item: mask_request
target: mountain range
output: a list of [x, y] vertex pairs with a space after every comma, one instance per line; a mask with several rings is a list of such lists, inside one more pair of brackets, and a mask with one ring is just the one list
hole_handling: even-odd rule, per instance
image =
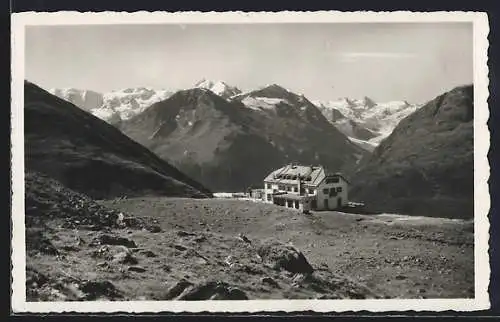
[[[372, 151], [382, 140], [388, 136], [401, 119], [418, 109], [422, 105], [412, 104], [404, 101], [377, 102], [366, 96], [361, 99], [342, 98], [331, 101], [311, 101], [334, 126], [354, 143], [368, 151]], [[137, 88], [130, 88], [104, 93], [72, 88], [59, 89], [55, 88], [47, 90], [55, 95], [76, 105], [111, 124], [116, 125], [122, 121], [127, 120], [140, 113], [153, 104], [169, 98], [176, 90], [158, 90], [142, 87]], [[248, 93], [254, 93], [265, 88], [273, 87], [269, 84], [256, 90], [244, 93], [237, 87], [229, 85], [224, 81], [203, 79], [194, 84], [192, 88], [206, 89], [223, 98], [232, 101], [240, 101], [246, 106], [252, 109], [263, 110], [274, 107], [274, 105], [281, 102], [280, 94], [275, 95], [271, 93], [266, 97], [249, 97]]]
[[323, 164], [332, 171], [340, 171], [357, 163], [367, 152], [351, 142], [348, 138], [327, 121], [318, 108], [304, 97], [293, 93], [277, 85], [271, 85], [262, 89], [234, 96], [227, 100], [204, 88], [196, 88], [180, 91], [163, 101], [154, 104], [142, 113], [121, 123], [119, 127], [123, 132], [214, 191], [240, 191], [252, 185], [258, 185], [269, 172], [287, 162], [298, 162], [310, 164]]
[[[472, 125], [472, 86], [457, 87], [424, 104], [411, 104], [405, 101], [378, 102], [368, 97], [357, 99], [343, 98], [332, 101], [312, 101], [275, 83], [246, 93], [221, 81], [201, 80], [191, 89], [181, 90], [126, 117], [122, 117], [115, 124], [121, 131], [208, 188], [215, 191], [240, 191], [249, 186], [261, 184], [261, 180], [269, 171], [287, 162], [328, 165], [329, 170], [346, 172], [352, 180], [351, 198], [368, 203], [374, 211], [389, 211], [436, 216], [467, 217], [472, 213], [473, 170]], [[81, 96], [83, 102], [99, 102], [94, 92], [86, 91]]]

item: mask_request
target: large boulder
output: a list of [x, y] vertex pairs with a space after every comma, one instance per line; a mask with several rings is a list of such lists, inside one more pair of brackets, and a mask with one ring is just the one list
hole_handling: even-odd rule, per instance
[[271, 243], [260, 246], [258, 250], [258, 255], [262, 258], [263, 262], [269, 265], [276, 270], [284, 270], [295, 273], [311, 274], [314, 270], [301, 251], [290, 245], [286, 245], [276, 242], [271, 242]]
[[199, 284], [186, 289], [186, 290], [175, 299], [180, 300], [248, 300], [248, 296], [241, 290], [235, 287], [233, 287], [224, 282], [220, 281], [210, 281], [208, 282]]

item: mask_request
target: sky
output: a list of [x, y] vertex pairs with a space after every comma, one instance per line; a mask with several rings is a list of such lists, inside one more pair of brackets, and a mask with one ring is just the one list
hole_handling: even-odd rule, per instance
[[131, 87], [148, 87], [173, 90], [190, 88], [201, 79], [222, 80], [245, 91], [251, 90], [268, 84], [277, 84], [313, 100], [334, 100], [341, 97], [359, 98], [367, 96], [377, 101], [406, 100], [413, 103], [423, 103], [456, 86], [473, 83], [473, 39], [471, 23], [354, 23], [276, 24], [200, 24], [27, 26], [25, 42], [25, 78], [44, 88], [65, 88], [70, 87], [104, 92]]

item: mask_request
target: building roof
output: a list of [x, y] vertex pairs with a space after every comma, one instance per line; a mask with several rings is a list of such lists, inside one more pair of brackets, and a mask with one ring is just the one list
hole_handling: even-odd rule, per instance
[[339, 176], [340, 177], [346, 182], [349, 184], [350, 184], [350, 181], [348, 180], [347, 179], [342, 173], [336, 172], [338, 173], [334, 173], [335, 176]]
[[266, 182], [270, 182], [280, 184], [296, 184], [298, 179], [300, 178], [301, 184], [305, 185], [314, 186], [318, 186], [322, 182], [325, 177], [336, 176], [341, 178], [348, 183], [350, 182], [340, 173], [335, 173], [327, 174], [325, 170], [322, 166], [307, 166], [301, 165], [289, 164], [270, 173], [264, 180]]
[[317, 186], [321, 182], [325, 176], [325, 171], [323, 167], [319, 166], [307, 166], [289, 164], [272, 172], [263, 180], [269, 182], [288, 184], [296, 184], [298, 179], [300, 178], [302, 184]]

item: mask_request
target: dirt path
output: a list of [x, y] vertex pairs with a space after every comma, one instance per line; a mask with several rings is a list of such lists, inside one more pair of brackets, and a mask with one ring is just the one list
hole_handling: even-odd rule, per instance
[[178, 230], [211, 233], [231, 237], [243, 233], [252, 240], [276, 239], [284, 243], [290, 242], [301, 250], [314, 267], [327, 266], [335, 273], [362, 284], [391, 298], [461, 298], [474, 296], [474, 256], [472, 222], [434, 218], [422, 218], [385, 215], [374, 216], [347, 214], [335, 212], [317, 212], [308, 216], [277, 206], [247, 201], [224, 199], [136, 198], [123, 200], [100, 201], [105, 205], [136, 216], [154, 217], [165, 231]]

